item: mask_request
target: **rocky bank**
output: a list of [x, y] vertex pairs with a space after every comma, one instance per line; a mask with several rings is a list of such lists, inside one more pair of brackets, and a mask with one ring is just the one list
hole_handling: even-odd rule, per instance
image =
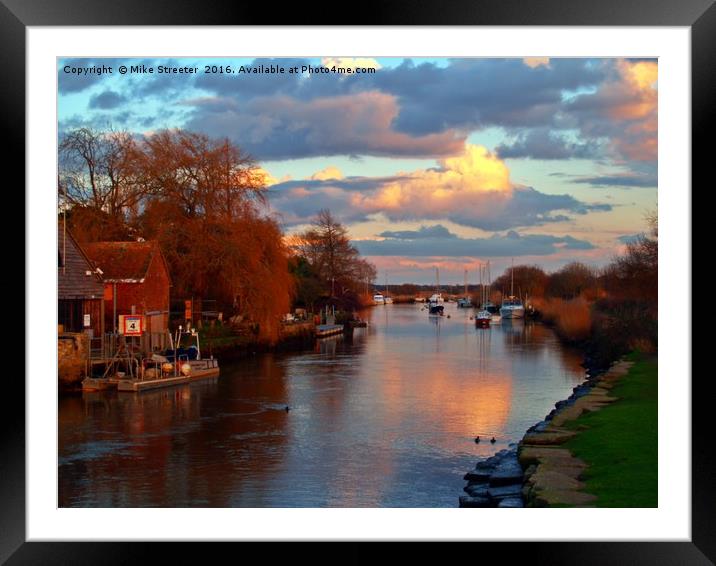
[[586, 463], [575, 457], [562, 445], [579, 433], [579, 427], [565, 427], [566, 423], [578, 419], [583, 413], [597, 411], [618, 399], [608, 394], [615, 383], [628, 373], [633, 362], [617, 361], [606, 372], [588, 376], [583, 383], [575, 387], [570, 397], [555, 404], [555, 408], [540, 422], [530, 428], [516, 447], [510, 445], [510, 450], [503, 450], [492, 456], [477, 463], [475, 469], [464, 475], [468, 483], [464, 490], [468, 494], [459, 498], [459, 507], [541, 507], [562, 506], [577, 507], [592, 506], [596, 497], [583, 491], [582, 474], [587, 467]]

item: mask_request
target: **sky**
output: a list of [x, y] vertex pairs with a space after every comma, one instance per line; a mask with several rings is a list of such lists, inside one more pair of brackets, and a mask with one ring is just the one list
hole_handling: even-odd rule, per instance
[[[343, 58], [217, 59], [59, 59], [58, 64], [58, 117], [60, 133], [77, 127], [114, 128], [145, 136], [166, 128], [182, 128], [230, 140], [257, 160], [268, 185], [270, 211], [289, 234], [305, 229], [321, 208], [328, 208], [348, 229], [355, 246], [378, 268], [378, 283], [433, 283], [438, 266], [441, 283], [462, 283], [467, 268], [469, 281], [477, 283], [478, 266], [490, 260], [493, 278], [513, 263], [537, 265], [550, 272], [574, 260], [601, 267], [623, 250], [624, 244], [646, 230], [645, 216], [657, 206], [657, 61], [653, 59], [518, 58], [463, 58], [453, 59]], [[195, 72], [160, 72], [160, 68], [187, 69]]]

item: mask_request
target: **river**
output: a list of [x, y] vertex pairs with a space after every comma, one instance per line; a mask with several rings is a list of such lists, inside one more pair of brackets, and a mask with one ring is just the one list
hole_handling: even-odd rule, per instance
[[469, 318], [475, 312], [446, 303], [445, 317], [428, 316], [420, 305], [392, 305], [371, 308], [360, 315], [369, 321], [368, 329], [357, 329], [352, 338], [329, 338], [319, 341], [313, 350], [294, 353], [262, 354], [222, 366], [219, 380], [142, 393], [97, 392], [63, 396], [59, 399], [59, 507], [326, 507], [456, 507], [464, 483], [463, 476], [480, 456], [487, 456], [516, 442], [584, 377], [580, 354], [563, 346], [550, 329], [538, 323], [514, 321], [479, 330]]

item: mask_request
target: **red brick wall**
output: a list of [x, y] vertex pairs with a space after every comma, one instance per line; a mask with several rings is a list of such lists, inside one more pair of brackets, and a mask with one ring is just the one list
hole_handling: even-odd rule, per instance
[[[117, 315], [124, 314], [131, 314], [133, 304], [137, 315], [153, 311], [169, 311], [170, 281], [160, 254], [155, 254], [151, 262], [146, 276], [143, 283], [116, 283], [117, 293]], [[108, 332], [114, 328], [113, 317], [113, 283], [105, 283], [105, 300], [106, 326]]]

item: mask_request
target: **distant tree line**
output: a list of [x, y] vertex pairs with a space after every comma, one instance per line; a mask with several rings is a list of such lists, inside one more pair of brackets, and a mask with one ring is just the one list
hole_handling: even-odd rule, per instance
[[[605, 363], [634, 348], [650, 351], [657, 349], [658, 287], [658, 220], [655, 212], [647, 215], [648, 232], [627, 243], [622, 254], [616, 256], [603, 268], [597, 269], [578, 262], [570, 263], [553, 273], [545, 273], [539, 266], [514, 266], [514, 290], [536, 306], [547, 320], [554, 322], [558, 330], [565, 338], [575, 341], [589, 341], [595, 356], [599, 356]], [[502, 293], [509, 295], [512, 275], [510, 268], [491, 284], [498, 301]]]

